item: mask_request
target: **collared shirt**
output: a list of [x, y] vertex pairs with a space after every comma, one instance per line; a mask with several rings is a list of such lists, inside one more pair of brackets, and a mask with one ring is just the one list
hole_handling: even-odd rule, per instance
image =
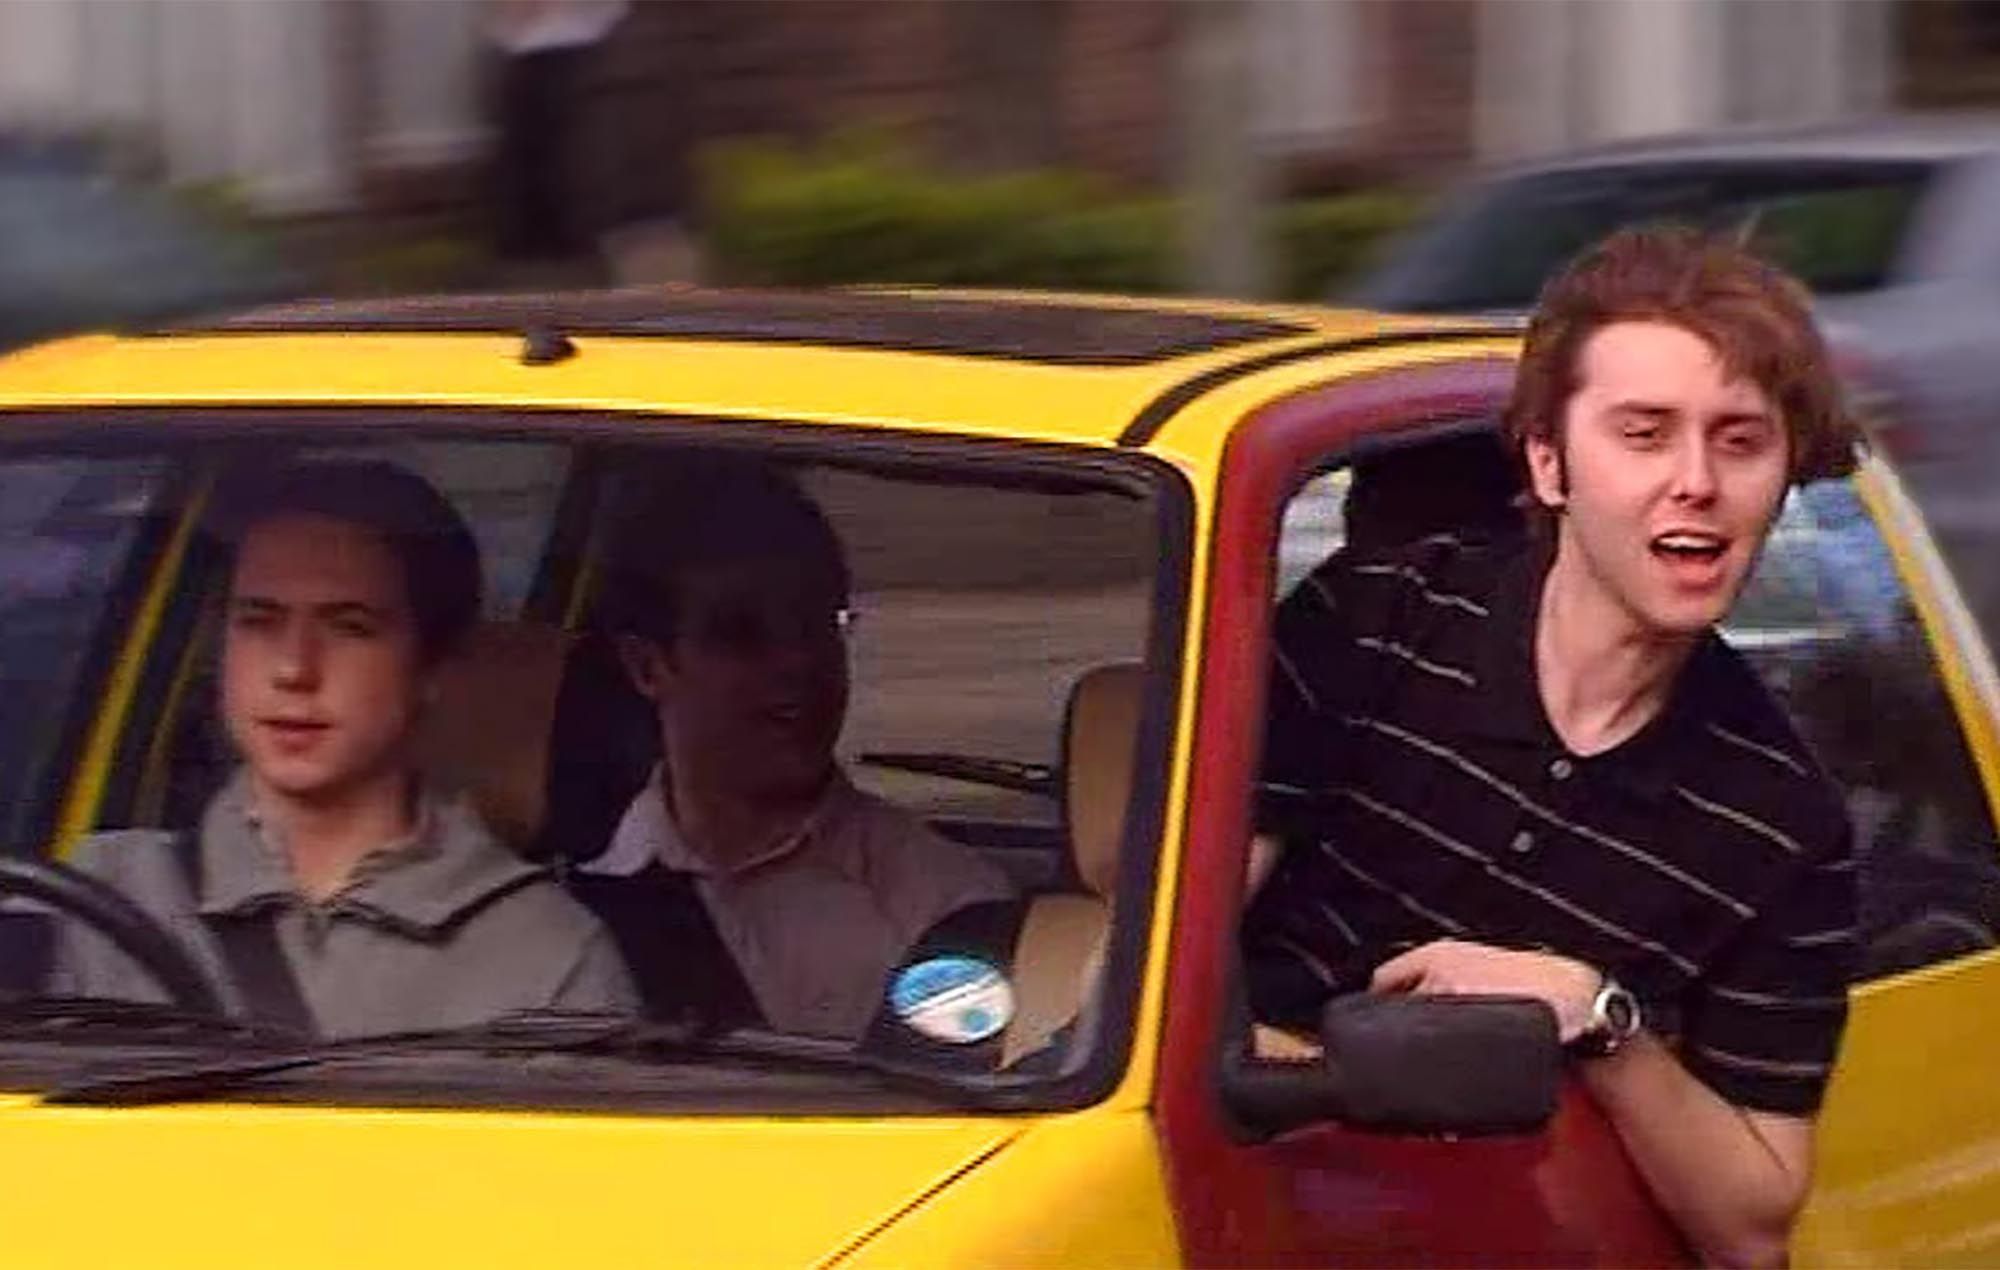
[[[69, 863], [116, 886], [177, 935], [226, 992], [237, 1013], [244, 1009], [210, 924], [214, 920], [259, 917], [269, 922], [321, 1033], [333, 1037], [464, 1026], [531, 1009], [632, 1010], [637, 998], [609, 933], [543, 870], [513, 854], [494, 838], [466, 800], [425, 793], [414, 833], [363, 858], [339, 893], [317, 902], [300, 895], [282, 845], [261, 829], [246, 776], [240, 773], [207, 807], [199, 832], [200, 894], [191, 894], [175, 853], [174, 835], [156, 830], [108, 831], [82, 841]], [[143, 969], [95, 933], [66, 922], [53, 987], [55, 991], [127, 999], [160, 999], [160, 991]]]
[[747, 982], [766, 1023], [779, 1030], [852, 1039], [862, 1034], [883, 998], [886, 975], [906, 948], [943, 916], [967, 904], [1010, 898], [1014, 891], [1006, 876], [971, 850], [937, 835], [910, 813], [856, 788], [841, 774], [798, 829], [746, 861], [718, 871], [688, 843], [669, 813], [658, 773], [628, 808], [606, 852], [582, 867], [584, 873], [634, 878], [655, 861], [669, 871], [691, 875], [716, 930]]
[[1276, 619], [1265, 785], [1264, 826], [1286, 838], [1288, 851], [1246, 918], [1245, 940], [1256, 1009], [1269, 1019], [1298, 1022], [1330, 993], [1364, 989], [1374, 966], [1394, 953], [1443, 936], [1562, 953], [1606, 969], [1639, 996], [1653, 1026], [1678, 1038], [1690, 1071], [1738, 1105], [1799, 1114], [1817, 1106], [1842, 1032], [1856, 939], [1854, 854], [1844, 803], [1750, 668], [1712, 632], [1699, 641], [1658, 715], [1627, 741], [1594, 756], [1569, 752], [1547, 719], [1534, 670], [1533, 640], [1544, 572], [1534, 552], [1498, 554], [1441, 537], [1386, 554], [1334, 556], [1287, 598]]

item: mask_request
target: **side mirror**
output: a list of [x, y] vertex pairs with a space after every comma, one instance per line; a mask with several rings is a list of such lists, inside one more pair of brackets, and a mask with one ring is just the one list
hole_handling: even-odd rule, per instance
[[1372, 995], [1356, 994], [1330, 1000], [1321, 1019], [1322, 1055], [1309, 1062], [1260, 1061], [1233, 1051], [1222, 1066], [1223, 1099], [1244, 1129], [1259, 1139], [1326, 1120], [1383, 1133], [1492, 1135], [1534, 1132], [1547, 1124], [1556, 1107], [1563, 1071], [1556, 1016], [1543, 1002], [1525, 997]]

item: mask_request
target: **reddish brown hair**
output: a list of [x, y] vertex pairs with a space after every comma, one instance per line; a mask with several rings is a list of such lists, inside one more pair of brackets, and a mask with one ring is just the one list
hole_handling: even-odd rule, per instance
[[1780, 412], [1789, 441], [1791, 479], [1798, 483], [1850, 473], [1855, 464], [1856, 429], [1844, 409], [1827, 348], [1810, 316], [1808, 292], [1797, 280], [1737, 244], [1683, 228], [1622, 229], [1579, 255], [1545, 285], [1530, 324], [1505, 422], [1507, 444], [1523, 462], [1529, 439], [1545, 439], [1560, 446], [1563, 415], [1578, 384], [1580, 355], [1589, 337], [1605, 326], [1622, 321], [1661, 321], [1682, 327], [1710, 344], [1729, 373], [1759, 385]]

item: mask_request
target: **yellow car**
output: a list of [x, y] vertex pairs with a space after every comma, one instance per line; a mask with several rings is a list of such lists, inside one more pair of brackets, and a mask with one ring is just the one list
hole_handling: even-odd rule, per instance
[[[1489, 433], [1518, 347], [1508, 329], [1353, 313], [1057, 296], [949, 293], [737, 294], [691, 290], [294, 306], [147, 334], [67, 338], [0, 361], [0, 1077], [0, 1257], [9, 1265], [654, 1265], [1675, 1264], [1685, 1253], [1543, 1037], [1466, 1015], [1429, 1051], [1405, 1034], [1327, 1035], [1327, 1064], [1246, 1058], [1231, 955], [1250, 835], [1269, 613], [1286, 586], [1372, 516], [1369, 533], [1416, 532], [1494, 511], [1511, 480]], [[856, 572], [853, 705], [839, 752], [856, 780], [1007, 871], [1029, 898], [996, 1055], [975, 1064], [804, 1036], [541, 1017], [419, 1036], [301, 1046], [215, 1012], [216, 992], [164, 931], [84, 886], [60, 862], [95, 829], [188, 825], [227, 768], [211, 683], [222, 578], [201, 518], [217, 481], [276, 454], [369, 453], [424, 473], [471, 523], [488, 571], [483, 623], [432, 712], [427, 762], [468, 789], [497, 833], [559, 874], [593, 850], [653, 758], [579, 696], [608, 690], [593, 613], [608, 496], [638, 468], [725, 448], [791, 467], [838, 527]], [[1994, 817], [2000, 688], [1986, 648], [1894, 474], [1872, 457], [1854, 478], [1796, 494], [1731, 630], [1789, 701], [1854, 801], [1871, 957], [1824, 1120], [1819, 1178], [1794, 1248], [1799, 1264], [1981, 1265], [2000, 1259], [2000, 1083], [1991, 1076], [2000, 902]], [[42, 991], [53, 926], [71, 920], [108, 932], [161, 984], [168, 1006], [52, 998]], [[1357, 1091], [1336, 1061], [1372, 1044], [1376, 1086]], [[1464, 1048], [1512, 1057], [1504, 1080], [1463, 1067]]]

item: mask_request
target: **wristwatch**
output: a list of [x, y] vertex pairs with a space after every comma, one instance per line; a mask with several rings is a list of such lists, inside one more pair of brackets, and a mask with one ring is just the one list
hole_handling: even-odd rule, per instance
[[1592, 1001], [1589, 1020], [1585, 1027], [1568, 1045], [1569, 1052], [1578, 1057], [1591, 1058], [1604, 1057], [1616, 1052], [1640, 1030], [1643, 1024], [1642, 1012], [1636, 997], [1608, 974], [1602, 974], [1599, 987]]

